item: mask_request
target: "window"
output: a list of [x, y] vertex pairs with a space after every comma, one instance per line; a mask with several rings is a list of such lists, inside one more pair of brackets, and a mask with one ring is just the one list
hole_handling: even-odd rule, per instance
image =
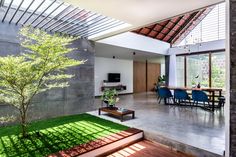
[[212, 73], [211, 75], [212, 81], [212, 87], [223, 88], [225, 88], [225, 56], [224, 52], [219, 52], [221, 53], [213, 53], [212, 56], [211, 68], [213, 69], [211, 69]]
[[193, 30], [178, 44], [175, 46], [181, 46], [186, 45], [199, 43], [204, 42], [217, 40], [221, 39], [225, 39], [225, 3], [221, 3], [221, 4], [216, 5], [209, 13]]
[[185, 85], [184, 78], [184, 58], [186, 57], [182, 56], [178, 56], [180, 57], [176, 57], [176, 68], [177, 72], [176, 73], [177, 77], [176, 75], [177, 81], [177, 86], [181, 86], [179, 87], [185, 86], [184, 83]]
[[[176, 59], [176, 64], [177, 86], [182, 87], [186, 86], [189, 87], [196, 86], [199, 82], [202, 88], [203, 87], [225, 88], [225, 52], [213, 52], [209, 53], [189, 55], [187, 54], [183, 56], [177, 56]], [[186, 70], [186, 75], [185, 73]]]
[[209, 87], [209, 56], [208, 54], [204, 54], [202, 55], [193, 55], [187, 56], [187, 78], [186, 76], [187, 82], [187, 86], [189, 87], [196, 86], [199, 82], [201, 86], [202, 87]]

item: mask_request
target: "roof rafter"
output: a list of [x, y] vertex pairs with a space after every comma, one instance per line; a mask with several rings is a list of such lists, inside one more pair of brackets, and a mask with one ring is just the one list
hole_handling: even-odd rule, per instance
[[175, 42], [179, 41], [180, 38], [183, 38], [186, 33], [186, 32], [190, 32], [199, 22], [204, 17], [208, 14], [213, 7], [207, 7], [209, 8], [200, 9], [200, 10], [189, 13], [168, 19], [164, 21], [158, 22], [154, 24], [140, 28], [136, 30], [133, 30], [132, 32], [143, 35], [160, 40], [165, 41], [172, 44]]

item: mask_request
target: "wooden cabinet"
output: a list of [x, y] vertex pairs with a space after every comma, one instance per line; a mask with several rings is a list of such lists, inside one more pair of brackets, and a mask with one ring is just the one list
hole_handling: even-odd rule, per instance
[[133, 64], [133, 89], [134, 93], [145, 92], [146, 92], [146, 64], [147, 63], [143, 62], [134, 61]]
[[157, 80], [158, 76], [160, 76], [160, 64], [158, 63], [149, 63], [138, 61], [134, 61], [133, 64], [133, 89], [134, 93], [146, 92], [147, 91], [152, 91]]
[[154, 87], [154, 84], [157, 83], [158, 76], [160, 76], [160, 64], [158, 63], [148, 63], [147, 66], [147, 91], [153, 91]]

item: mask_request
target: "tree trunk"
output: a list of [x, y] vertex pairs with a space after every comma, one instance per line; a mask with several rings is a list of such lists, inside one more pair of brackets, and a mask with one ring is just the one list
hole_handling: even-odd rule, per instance
[[27, 110], [23, 109], [20, 113], [21, 113], [21, 120], [20, 118], [21, 122], [21, 126], [22, 134], [23, 138], [26, 138], [28, 134], [27, 133], [27, 127], [26, 114]]

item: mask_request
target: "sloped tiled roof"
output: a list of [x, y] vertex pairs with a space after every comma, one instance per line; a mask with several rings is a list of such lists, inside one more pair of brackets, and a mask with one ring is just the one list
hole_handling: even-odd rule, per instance
[[180, 42], [199, 22], [215, 7], [209, 7], [203, 9], [175, 17], [148, 26], [140, 28], [136, 30], [132, 31], [132, 32], [147, 36], [153, 38], [163, 41], [173, 44], [174, 43]]

